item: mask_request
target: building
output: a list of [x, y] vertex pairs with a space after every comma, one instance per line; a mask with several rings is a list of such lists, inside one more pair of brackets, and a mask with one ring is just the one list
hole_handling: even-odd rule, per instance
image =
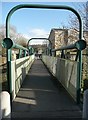
[[[68, 30], [66, 29], [52, 29], [51, 31], [48, 39], [50, 40], [52, 44], [52, 48], [55, 49], [57, 49], [61, 47], [62, 46], [66, 46], [68, 43]], [[56, 55], [59, 55], [60, 53], [60, 51], [58, 51], [57, 50]]]
[[[79, 40], [79, 32], [77, 30], [73, 29], [68, 29], [70, 30], [66, 29], [52, 29], [51, 31], [48, 39], [52, 42], [52, 47], [53, 49], [57, 49], [61, 47], [61, 46], [65, 46], [68, 45], [73, 44], [77, 41]], [[83, 50], [82, 54], [83, 52], [82, 63], [83, 68], [82, 66], [83, 69], [82, 70], [82, 81], [83, 79], [82, 84], [82, 86], [84, 86], [84, 89], [86, 84], [87, 86], [86, 88], [88, 89], [88, 31], [84, 31], [83, 34], [83, 39], [86, 41], [87, 45], [86, 49], [84, 50]], [[76, 52], [75, 52], [69, 50], [65, 51], [66, 55], [65, 58], [71, 59], [69, 60], [75, 60], [76, 56]], [[60, 55], [60, 51], [58, 51], [57, 53], [56, 51], [56, 56], [59, 56]], [[70, 56], [68, 57], [67, 57], [67, 53], [70, 53], [68, 55]], [[83, 84], [84, 82], [84, 85]]]

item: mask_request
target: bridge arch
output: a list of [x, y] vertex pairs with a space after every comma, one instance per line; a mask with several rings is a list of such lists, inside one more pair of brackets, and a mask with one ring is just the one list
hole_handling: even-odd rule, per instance
[[37, 39], [42, 40], [48, 40], [50, 44], [50, 48], [52, 48], [52, 42], [47, 38], [32, 38], [28, 40], [27, 47], [29, 46], [29, 42], [34, 39], [39, 40]]
[[51, 53], [52, 47], [52, 42], [47, 38], [31, 38], [30, 40], [29, 38], [27, 45], [27, 49], [29, 46], [29, 42], [34, 39], [39, 40], [37, 39], [42, 40], [48, 40], [49, 41], [49, 45], [50, 45], [48, 48], [48, 54], [52, 55], [52, 51]]
[[[18, 5], [12, 8], [9, 12], [6, 19], [6, 38], [7, 38], [11, 37], [9, 35], [10, 23], [10, 19], [13, 13], [17, 10], [23, 8], [31, 8], [46, 9], [63, 9], [71, 11], [77, 16], [79, 23], [79, 40], [82, 40], [83, 36], [83, 30], [82, 26], [83, 26], [81, 17], [77, 11], [71, 7], [67, 6], [55, 5], [48, 5], [34, 4], [20, 4], [22, 5]], [[81, 78], [82, 64], [82, 51], [80, 50], [78, 50], [79, 58], [79, 73], [78, 88], [77, 89], [78, 93], [76, 94], [81, 95], [79, 94], [80, 92], [80, 84]], [[10, 58], [11, 54], [11, 50], [9, 48], [7, 51], [7, 65], [8, 67], [7, 72], [7, 76], [9, 87], [9, 93], [10, 93], [11, 79], [9, 77], [9, 73], [10, 75], [9, 71], [10, 73], [9, 68], [9, 62], [11, 59]], [[80, 97], [79, 95], [78, 98]]]
[[76, 15], [79, 21], [79, 40], [82, 39], [83, 35], [82, 27], [83, 25], [82, 26], [82, 21], [81, 17], [77, 11], [71, 7], [67, 6], [55, 5], [48, 5], [34, 4], [22, 4], [18, 5], [12, 8], [9, 12], [6, 19], [6, 36], [8, 39], [9, 35], [9, 29], [10, 23], [10, 19], [12, 15], [16, 10], [24, 8], [36, 8], [40, 9], [38, 8], [43, 9], [63, 9], [71, 11]]

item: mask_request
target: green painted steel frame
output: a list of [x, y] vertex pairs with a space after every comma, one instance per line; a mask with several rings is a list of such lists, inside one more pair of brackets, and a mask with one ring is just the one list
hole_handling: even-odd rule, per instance
[[33, 47], [30, 46], [28, 47], [29, 51], [29, 55], [31, 55], [35, 52], [34, 51]]
[[[76, 10], [71, 7], [67, 6], [55, 5], [48, 5], [34, 4], [20, 4], [22, 5], [18, 5], [12, 8], [8, 14], [6, 20], [6, 38], [7, 38], [11, 37], [9, 35], [10, 23], [10, 19], [13, 13], [17, 10], [23, 8], [34, 8], [49, 9], [63, 9], [71, 11], [77, 16], [79, 23], [79, 40], [82, 40], [83, 36], [82, 22], [81, 18], [79, 14]], [[81, 78], [82, 64], [82, 51], [79, 51], [79, 78], [77, 82], [78, 83], [77, 86], [78, 86], [77, 89], [77, 103], [81, 102], [80, 101], [80, 96], [79, 98], [80, 94], [80, 86]], [[8, 69], [7, 73], [8, 71], [7, 76], [9, 88], [8, 89], [9, 93], [11, 93], [11, 87], [10, 89], [11, 85], [11, 80], [9, 78], [9, 74], [10, 70], [9, 69], [9, 65], [8, 65], [11, 55], [11, 51], [10, 48], [7, 52], [7, 61]]]
[[49, 54], [52, 55], [51, 51], [52, 47], [52, 42], [47, 38], [31, 38], [30, 40], [29, 38], [27, 45], [27, 49], [29, 46], [29, 42], [34, 39], [38, 40], [36, 39], [43, 40], [48, 40], [50, 45], [50, 48], [48, 48]]
[[2, 42], [2, 46], [8, 49], [14, 48], [19, 49], [26, 51], [28, 51], [28, 49], [18, 44], [17, 44], [9, 38], [5, 38]]
[[52, 52], [57, 51], [63, 50], [76, 49], [80, 51], [86, 48], [86, 41], [82, 40], [80, 40], [78, 41], [73, 44], [71, 44], [67, 46], [63, 46], [57, 49], [52, 49]]
[[32, 38], [28, 40], [27, 48], [29, 46], [29, 42], [34, 39], [44, 40], [48, 40], [50, 44], [51, 49], [52, 47], [52, 42], [47, 38]]

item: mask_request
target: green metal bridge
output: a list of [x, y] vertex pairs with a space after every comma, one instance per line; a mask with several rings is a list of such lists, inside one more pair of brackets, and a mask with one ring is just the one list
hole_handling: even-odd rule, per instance
[[[72, 8], [68, 6], [43, 5], [37, 5], [23, 4], [15, 7], [11, 9], [7, 16], [6, 21], [6, 37], [3, 41], [1, 45], [7, 49], [7, 71], [8, 91], [9, 95], [10, 93], [11, 109], [11, 117], [14, 118], [43, 118], [47, 119], [52, 118], [77, 118], [82, 119], [82, 107], [83, 105], [81, 101], [81, 85], [82, 65], [82, 52], [86, 47], [86, 43], [83, 39], [83, 35], [82, 22], [81, 18], [77, 11]], [[10, 38], [9, 32], [10, 20], [12, 14], [17, 10], [23, 8], [34, 8], [39, 9], [37, 8], [46, 9], [63, 9], [72, 11], [77, 17], [79, 22], [79, 40], [73, 44], [67, 45], [69, 46], [64, 46], [57, 49], [52, 49], [52, 42], [47, 39], [49, 38], [32, 38], [29, 40], [26, 48], [13, 42]], [[49, 41], [50, 45], [47, 49], [46, 53], [42, 54], [41, 59], [35, 59], [34, 49], [30, 46], [29, 42], [34, 39], [45, 39]], [[65, 50], [75, 50], [77, 54], [74, 61], [70, 60], [64, 58], [65, 54]], [[12, 48], [19, 49], [19, 59], [12, 61]], [[56, 52], [58, 51], [62, 52], [61, 53], [61, 57], [56, 57]], [[23, 58], [21, 58], [22, 52], [23, 51], [25, 53]], [[29, 54], [27, 56], [26, 53], [27, 53]]]

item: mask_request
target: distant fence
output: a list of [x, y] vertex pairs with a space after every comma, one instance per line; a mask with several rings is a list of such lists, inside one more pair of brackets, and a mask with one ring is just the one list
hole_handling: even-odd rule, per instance
[[63, 59], [56, 57], [47, 56], [43, 55], [42, 58], [43, 61], [47, 67], [48, 67], [50, 71], [58, 80], [64, 87], [73, 98], [76, 102], [77, 96], [77, 86], [78, 72], [77, 73], [78, 67], [78, 62], [69, 60]]
[[34, 55], [30, 56], [18, 59], [10, 62], [11, 66], [11, 74], [12, 88], [12, 98], [14, 99], [20, 88], [24, 79], [25, 79], [26, 75], [28, 72], [34, 60]]

